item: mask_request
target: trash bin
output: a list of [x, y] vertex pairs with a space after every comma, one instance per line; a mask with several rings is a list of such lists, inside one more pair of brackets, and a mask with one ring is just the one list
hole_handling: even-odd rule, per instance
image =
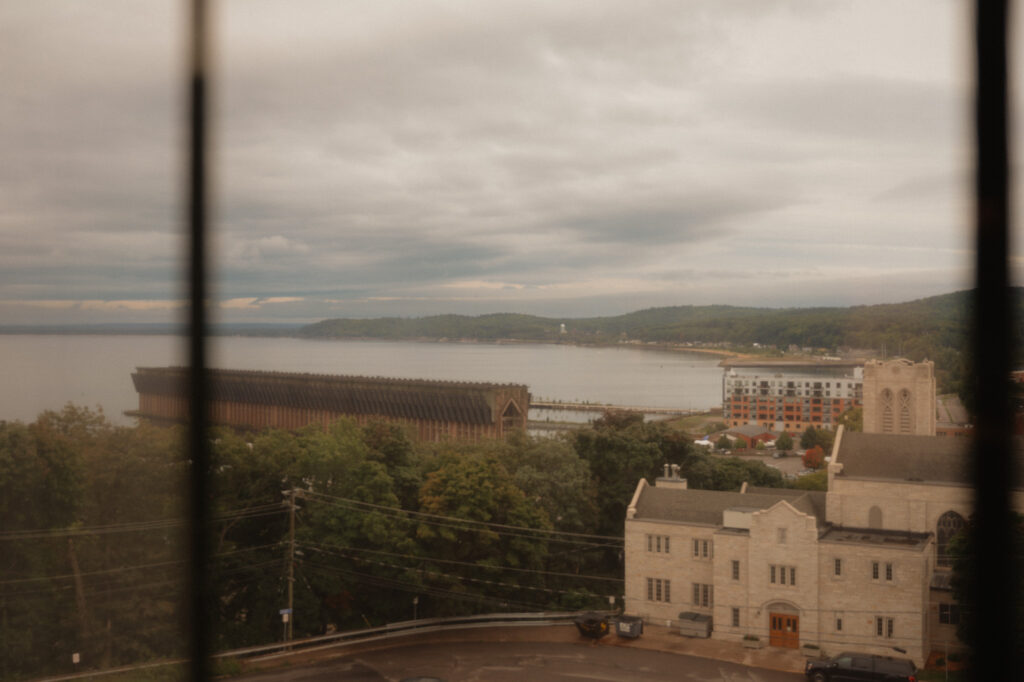
[[706, 638], [710, 637], [711, 625], [712, 621], [710, 616], [693, 612], [681, 612], [679, 615], [680, 634], [691, 637]]
[[616, 618], [616, 632], [617, 636], [627, 638], [637, 638], [643, 633], [643, 620], [639, 617], [623, 615]]
[[594, 639], [599, 639], [609, 633], [608, 619], [603, 615], [595, 613], [586, 613], [575, 618], [574, 622], [581, 635]]

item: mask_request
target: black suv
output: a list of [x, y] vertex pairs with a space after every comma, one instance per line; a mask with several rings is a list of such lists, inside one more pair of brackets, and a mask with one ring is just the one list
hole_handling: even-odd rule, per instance
[[868, 681], [875, 682], [916, 682], [916, 668], [911, 660], [869, 654], [844, 652], [830, 659], [806, 661], [805, 675], [814, 682]]

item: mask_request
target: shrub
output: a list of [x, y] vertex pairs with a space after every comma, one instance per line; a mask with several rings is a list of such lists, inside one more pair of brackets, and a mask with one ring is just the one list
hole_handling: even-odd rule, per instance
[[805, 452], [802, 458], [802, 462], [806, 468], [815, 470], [821, 468], [824, 463], [824, 452], [820, 446], [814, 446]]

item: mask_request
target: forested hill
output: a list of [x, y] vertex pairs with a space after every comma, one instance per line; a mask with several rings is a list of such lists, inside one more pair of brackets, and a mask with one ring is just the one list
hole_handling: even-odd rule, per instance
[[[942, 390], [957, 390], [964, 374], [963, 354], [967, 341], [971, 292], [964, 291], [902, 303], [847, 307], [769, 309], [715, 305], [652, 308], [613, 317], [575, 318], [550, 318], [516, 314], [493, 314], [478, 316], [443, 315], [418, 318], [331, 319], [300, 328], [299, 335], [312, 338], [416, 340], [464, 340], [493, 341], [508, 340], [585, 343], [652, 342], [671, 344], [728, 344], [739, 349], [757, 344], [785, 349], [790, 345], [831, 350], [841, 347], [881, 350], [918, 360], [927, 358], [936, 362]], [[1013, 289], [1019, 338], [1024, 312], [1024, 288]]]
[[[767, 309], [715, 305], [652, 308], [613, 317], [575, 318], [550, 318], [516, 314], [493, 314], [478, 316], [443, 315], [419, 318], [330, 319], [301, 328], [300, 336], [322, 338], [429, 339], [498, 341], [503, 340], [597, 343], [629, 340], [671, 343], [728, 343], [739, 346], [772, 345], [784, 348], [791, 344], [828, 349], [844, 346], [859, 348], [881, 348], [884, 344], [891, 354], [902, 348], [904, 355], [915, 356], [920, 349], [962, 348], [969, 320], [969, 291], [964, 291], [904, 303], [851, 307]], [[1022, 310], [1024, 288], [1014, 290], [1017, 311]], [[563, 323], [567, 333], [560, 333]]]

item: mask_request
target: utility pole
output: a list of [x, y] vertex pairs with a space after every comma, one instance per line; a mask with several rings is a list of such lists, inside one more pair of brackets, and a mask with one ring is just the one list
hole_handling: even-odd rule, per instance
[[295, 544], [295, 511], [296, 507], [295, 500], [296, 491], [293, 486], [289, 492], [290, 503], [289, 516], [289, 561], [287, 614], [288, 618], [286, 630], [286, 641], [291, 641], [293, 636], [294, 613], [293, 606], [294, 570]]

